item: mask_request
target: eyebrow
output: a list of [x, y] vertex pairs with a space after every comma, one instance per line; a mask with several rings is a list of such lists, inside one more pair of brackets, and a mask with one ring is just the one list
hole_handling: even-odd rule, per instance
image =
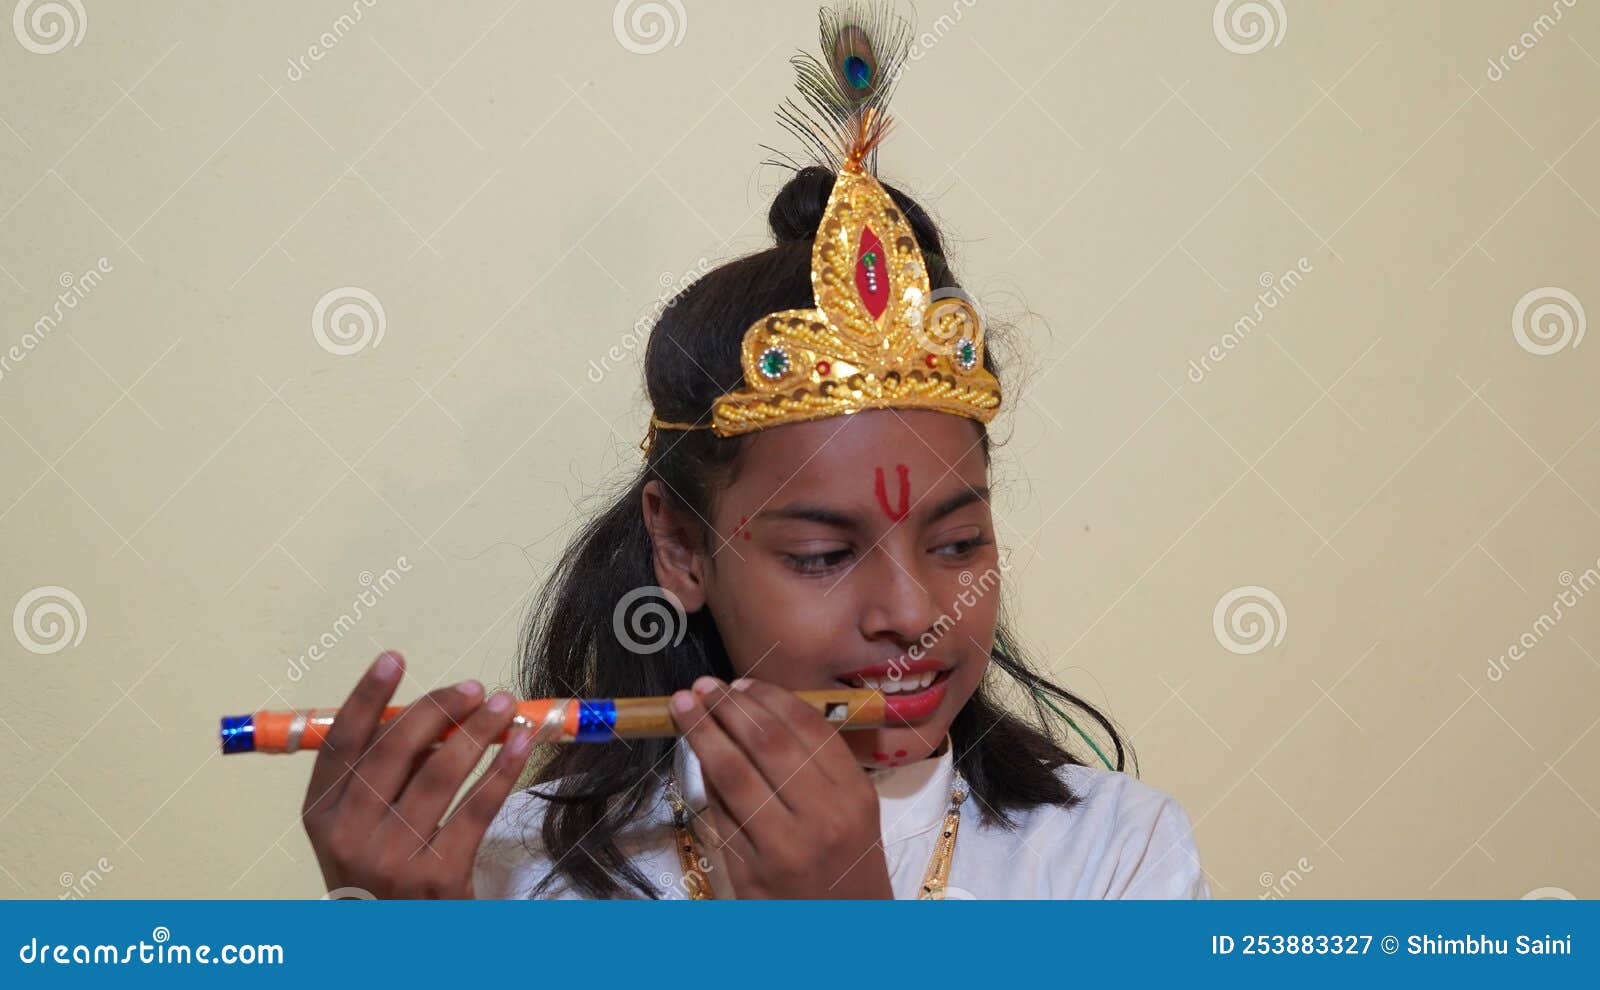
[[[756, 514], [755, 519], [768, 519], [806, 521], [848, 530], [866, 529], [859, 515], [841, 511], [818, 503], [793, 503], [779, 508], [763, 510]], [[987, 502], [990, 494], [988, 486], [967, 486], [920, 513], [923, 524], [929, 524], [975, 502]]]

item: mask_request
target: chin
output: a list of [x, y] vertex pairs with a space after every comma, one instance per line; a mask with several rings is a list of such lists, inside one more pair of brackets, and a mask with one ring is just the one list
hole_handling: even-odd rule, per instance
[[878, 769], [902, 765], [926, 759], [941, 745], [948, 730], [949, 719], [931, 718], [915, 725], [889, 726], [878, 729], [853, 731], [843, 734], [850, 748], [860, 764], [867, 769]]

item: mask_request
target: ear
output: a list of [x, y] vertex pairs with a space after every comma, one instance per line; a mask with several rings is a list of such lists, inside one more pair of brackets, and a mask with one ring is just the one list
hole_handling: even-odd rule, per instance
[[679, 511], [669, 502], [659, 481], [651, 480], [642, 489], [641, 506], [644, 523], [652, 543], [652, 558], [659, 585], [677, 597], [686, 612], [695, 613], [706, 604], [707, 594], [705, 579], [706, 560], [703, 552], [698, 520]]

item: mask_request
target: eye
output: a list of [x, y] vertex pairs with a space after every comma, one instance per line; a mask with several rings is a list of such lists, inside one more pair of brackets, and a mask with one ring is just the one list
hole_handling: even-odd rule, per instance
[[851, 556], [852, 551], [848, 549], [840, 549], [827, 552], [807, 555], [785, 554], [786, 560], [795, 571], [804, 574], [814, 574], [825, 573], [836, 568]]
[[935, 553], [953, 560], [965, 560], [971, 557], [979, 547], [988, 545], [991, 541], [980, 536], [970, 538], [943, 545], [935, 550]]

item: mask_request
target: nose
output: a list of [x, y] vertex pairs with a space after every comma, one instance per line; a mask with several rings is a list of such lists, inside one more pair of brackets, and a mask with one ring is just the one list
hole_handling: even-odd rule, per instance
[[859, 584], [863, 596], [860, 621], [863, 636], [869, 640], [891, 640], [904, 649], [935, 627], [940, 617], [940, 608], [931, 590], [930, 583], [917, 573], [914, 564], [898, 558], [888, 546], [881, 544], [871, 556], [872, 572], [867, 580]]

